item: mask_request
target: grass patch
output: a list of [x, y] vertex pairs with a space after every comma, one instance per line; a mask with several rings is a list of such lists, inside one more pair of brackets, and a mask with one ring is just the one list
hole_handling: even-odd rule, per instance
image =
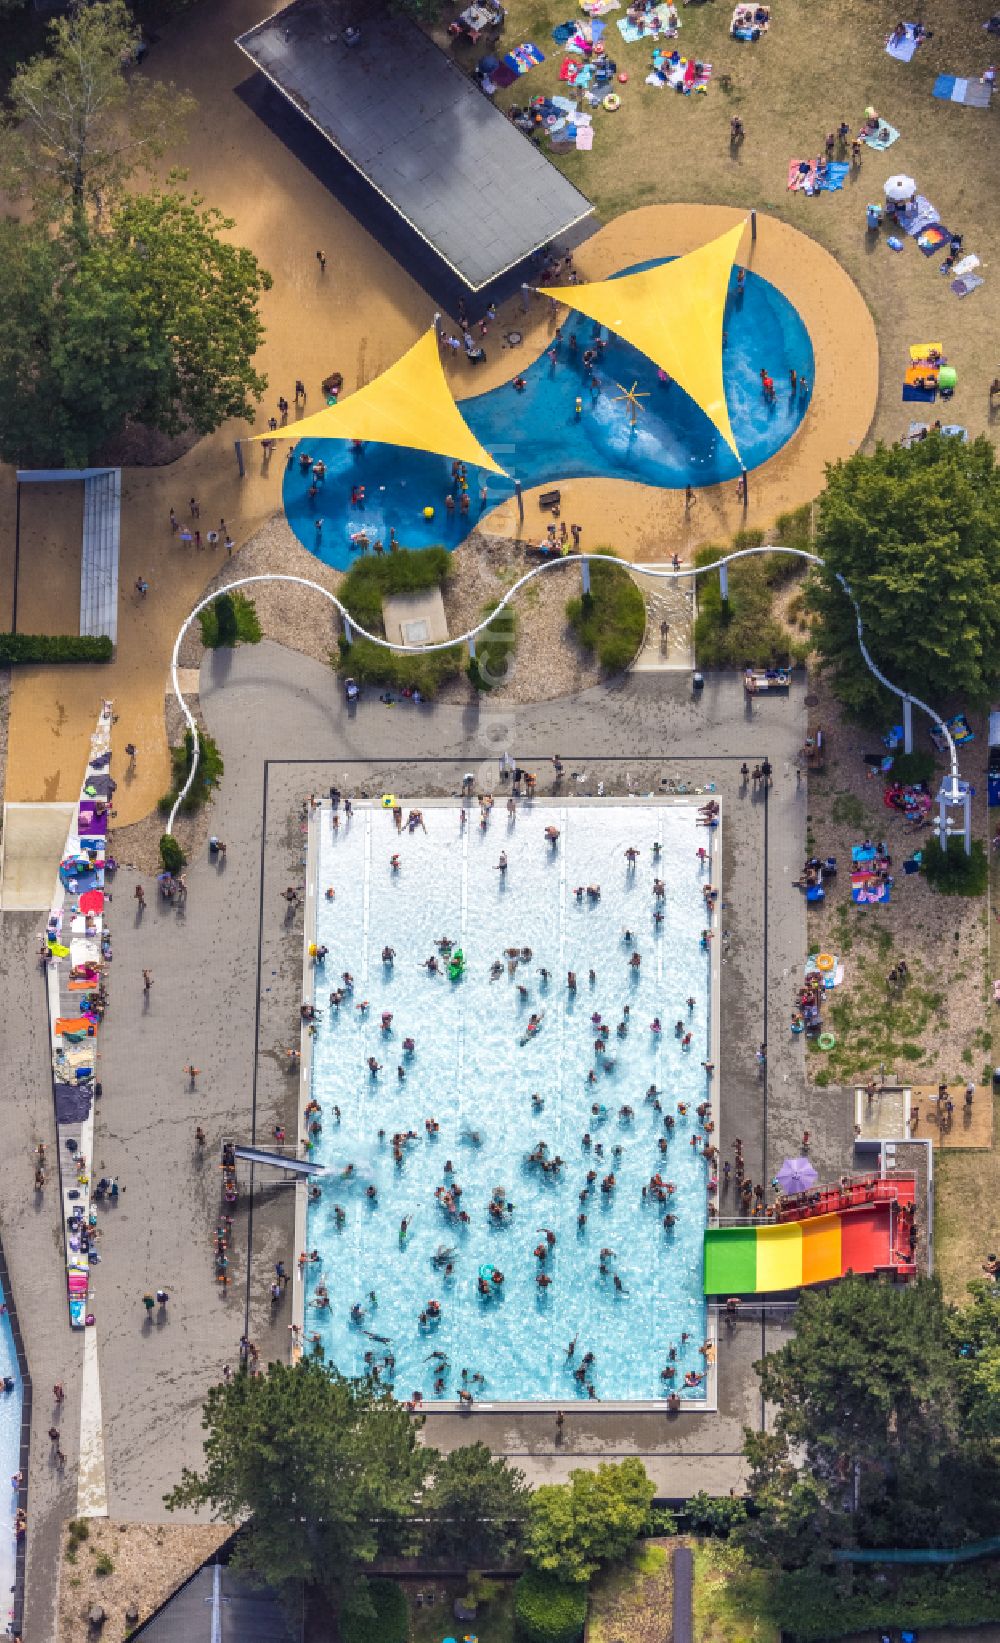
[[[387, 595], [420, 592], [442, 585], [451, 571], [450, 556], [444, 548], [434, 547], [422, 550], [402, 550], [391, 555], [364, 557], [355, 563], [337, 593], [353, 620], [371, 633], [385, 637], [381, 603]], [[354, 677], [361, 684], [381, 685], [393, 690], [417, 689], [424, 698], [432, 698], [443, 682], [458, 675], [465, 661], [465, 647], [459, 646], [426, 654], [400, 654], [388, 651], [358, 636], [350, 644], [341, 636], [338, 652], [330, 660], [342, 674]]]
[[768, 1614], [774, 1576], [769, 1571], [752, 1567], [742, 1552], [730, 1542], [711, 1539], [694, 1543], [694, 1562], [693, 1627], [695, 1643], [778, 1643], [779, 1630]]
[[605, 672], [621, 672], [633, 661], [643, 641], [646, 623], [645, 600], [629, 573], [615, 565], [591, 563], [591, 592], [567, 601], [566, 612], [571, 628], [583, 648], [596, 655]]
[[864, 931], [876, 949], [876, 956], [862, 955], [855, 958], [855, 977], [851, 992], [841, 998], [835, 992], [826, 1004], [824, 1027], [835, 1035], [836, 1043], [830, 1051], [820, 1051], [813, 1040], [809, 1045], [811, 1053], [822, 1058], [828, 1077], [824, 1082], [852, 1082], [881, 1065], [920, 1063], [930, 1051], [926, 1037], [938, 1022], [945, 998], [935, 985], [935, 978], [915, 960], [910, 967], [910, 981], [900, 990], [889, 990], [885, 977], [892, 945], [888, 932], [875, 928]]
[[[452, 1619], [452, 1605], [455, 1598], [465, 1595], [465, 1582], [451, 1581], [446, 1583], [429, 1577], [418, 1586], [405, 1583], [408, 1606], [407, 1643], [441, 1643], [442, 1636], [450, 1634], [460, 1636], [467, 1631], [473, 1631], [481, 1643], [511, 1643], [514, 1636], [514, 1601], [512, 1581], [498, 1582], [499, 1592], [487, 1603], [479, 1603], [475, 1623], [463, 1624]], [[415, 1602], [416, 1590], [432, 1588], [439, 1597], [433, 1606], [417, 1606]]]
[[966, 854], [963, 840], [956, 837], [949, 838], [946, 852], [935, 834], [923, 848], [923, 871], [929, 883], [941, 894], [980, 898], [985, 895], [989, 877], [989, 861], [981, 841], [973, 839], [971, 855]]
[[831, 807], [831, 819], [834, 825], [846, 825], [858, 830], [863, 829], [865, 818], [865, 811], [861, 800], [848, 791], [834, 795]]
[[255, 644], [260, 642], [262, 635], [254, 601], [240, 593], [224, 591], [207, 607], [199, 613], [202, 641], [206, 648], [213, 648], [241, 643]]
[[[964, 1303], [967, 1283], [982, 1276], [981, 1263], [987, 1254], [1000, 1251], [1000, 1152], [995, 1147], [990, 1150], [959, 1150], [943, 1149], [935, 1153], [935, 1270], [941, 1280], [946, 1300], [956, 1304]], [[993, 1096], [994, 1135], [1000, 1134], [1000, 1097]]]
[[[517, 645], [518, 627], [516, 612], [509, 605], [499, 612], [489, 626], [476, 640], [476, 656], [470, 657], [467, 672], [476, 690], [487, 692], [503, 684], [512, 668]], [[485, 606], [481, 613], [482, 618], [488, 615], [493, 606]]]
[[625, 1638], [630, 1643], [660, 1643], [668, 1624], [672, 1592], [672, 1564], [666, 1547], [647, 1540], [638, 1544], [626, 1562], [601, 1572], [591, 1583], [588, 1612], [587, 1643], [617, 1643]]
[[[214, 739], [203, 729], [199, 729], [199, 756], [197, 774], [190, 790], [181, 807], [181, 814], [194, 814], [212, 797], [222, 778], [224, 767], [222, 756]], [[171, 789], [158, 800], [158, 808], [161, 814], [168, 814], [186, 780], [191, 767], [194, 743], [192, 733], [188, 729], [182, 744], [170, 750], [172, 776]]]
[[[739, 562], [729, 567], [729, 598], [723, 600], [718, 579], [713, 576], [698, 581], [698, 611], [694, 633], [696, 661], [702, 667], [742, 667], [746, 665], [784, 665], [802, 659], [809, 649], [792, 641], [785, 626], [772, 613], [775, 590], [801, 572], [800, 563], [790, 557], [774, 555]], [[766, 540], [763, 531], [738, 532], [729, 547], [707, 545], [695, 554], [696, 566], [713, 565], [728, 552], [761, 545]], [[782, 518], [793, 522], [807, 509]], [[789, 522], [787, 535], [795, 536], [796, 527]], [[797, 540], [786, 545], [799, 546]]]

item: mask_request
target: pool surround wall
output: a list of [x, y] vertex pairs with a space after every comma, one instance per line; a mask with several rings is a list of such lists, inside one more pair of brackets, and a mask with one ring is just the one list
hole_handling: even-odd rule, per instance
[[[714, 1137], [721, 1158], [724, 1150], [721, 1117], [722, 1100], [718, 1077], [721, 1061], [721, 955], [719, 937], [724, 899], [722, 871], [722, 801], [717, 827], [704, 829], [708, 855], [707, 880], [720, 890], [708, 922], [714, 936], [710, 944], [707, 998], [709, 1059], [715, 1064], [710, 1094], [715, 1125]], [[302, 1002], [316, 1003], [316, 969], [308, 950], [316, 939], [319, 867], [319, 830], [332, 811], [328, 797], [310, 809], [307, 822], [304, 902]], [[308, 1178], [295, 1186], [295, 1264], [292, 1276], [292, 1329], [289, 1336], [291, 1361], [298, 1355], [297, 1341], [305, 1342], [305, 1269], [298, 1262], [298, 1252], [307, 1250]], [[427, 1403], [419, 1413], [438, 1415], [461, 1413], [471, 1419], [479, 1412], [547, 1413], [562, 1408], [567, 1399], [511, 1400], [482, 1398], [469, 1407], [457, 1400], [439, 1399]], [[705, 1373], [704, 1399], [682, 1400], [679, 1414], [718, 1413], [718, 1387], [719, 1311], [717, 1303], [708, 1300], [705, 1310], [705, 1337], [716, 1347]], [[628, 795], [605, 794], [604, 798], [560, 798], [559, 803], [569, 808], [621, 805], [630, 796], [665, 807], [699, 809], [712, 794], [701, 791], [687, 795], [658, 794]], [[307, 1133], [305, 1110], [312, 1090], [312, 1037], [304, 1023], [300, 1031], [301, 1056], [298, 1101], [299, 1137]], [[601, 1399], [586, 1403], [587, 1413], [664, 1410], [667, 1399]], [[453, 809], [459, 794], [447, 799], [400, 794], [397, 801], [425, 809]], [[355, 813], [382, 808], [377, 798], [354, 803]], [[521, 806], [529, 810], [533, 801], [522, 798]], [[498, 777], [498, 789], [505, 787]]]
[[[0, 1243], [0, 1297], [6, 1303], [8, 1320], [20, 1377], [20, 1434], [18, 1468], [22, 1480], [16, 1495], [12, 1494], [12, 1507], [27, 1510], [32, 1406], [32, 1385], [9, 1271], [1, 1242]], [[12, 1635], [18, 1636], [22, 1633], [27, 1549], [27, 1535], [15, 1542], [13, 1588], [5, 1595], [12, 1617]]]

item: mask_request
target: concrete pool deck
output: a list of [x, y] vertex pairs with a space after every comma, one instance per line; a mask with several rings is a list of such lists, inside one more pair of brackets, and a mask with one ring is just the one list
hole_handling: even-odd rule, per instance
[[[806, 729], [802, 682], [797, 678], [787, 699], [745, 704], [741, 677], [709, 677], [700, 697], [680, 674], [644, 674], [564, 700], [518, 709], [439, 707], [385, 709], [370, 692], [351, 717], [328, 669], [268, 642], [203, 664], [200, 703], [226, 758], [226, 776], [212, 815], [212, 829], [228, 841], [226, 864], [191, 863], [187, 907], [170, 907], [151, 895], [143, 922], [135, 922], [128, 865], [117, 875], [113, 999], [103, 1039], [104, 1092], [95, 1151], [98, 1166], [128, 1187], [117, 1208], [103, 1215], [102, 1262], [95, 1281], [109, 1512], [114, 1519], [163, 1519], [162, 1497], [183, 1466], [201, 1463], [200, 1405], [224, 1362], [235, 1363], [246, 1294], [247, 1207], [234, 1228], [233, 1284], [221, 1295], [213, 1276], [212, 1235], [219, 1198], [217, 1145], [224, 1134], [267, 1135], [275, 1121], [294, 1122], [298, 1080], [288, 1078], [284, 1048], [297, 1042], [302, 962], [301, 917], [286, 923], [282, 890], [304, 879], [303, 796], [330, 787], [378, 795], [389, 770], [396, 793], [455, 793], [466, 769], [492, 787], [503, 748], [531, 761], [547, 794], [544, 760], [558, 750], [569, 772], [586, 772], [586, 792], [659, 792], [662, 777], [700, 781], [710, 767], [729, 821], [723, 842], [727, 941], [720, 949], [722, 1016], [720, 1067], [724, 1134], [742, 1136], [748, 1170], [763, 1180], [808, 1127], [820, 1173], [839, 1175], [849, 1154], [854, 1118], [849, 1092], [806, 1090], [801, 1047], [787, 1032], [788, 989], [805, 953], [804, 903], [789, 887], [801, 864], [808, 800], [792, 766]], [[64, 1381], [63, 1445], [70, 1462], [61, 1478], [48, 1461], [48, 1398], [36, 1397], [31, 1479], [28, 1635], [49, 1636], [60, 1521], [75, 1509], [82, 1345], [65, 1324], [56, 1197], [34, 1202], [26, 1160], [52, 1119], [44, 1001], [34, 955], [36, 918], [6, 916], [0, 1019], [22, 1097], [8, 1109], [8, 1142], [0, 1161], [5, 1243], [36, 1388]], [[740, 1485], [742, 1428], [762, 1418], [752, 1363], [784, 1335], [785, 1314], [746, 1308], [719, 1350], [718, 1414], [682, 1417], [571, 1407], [558, 1443], [551, 1414], [429, 1414], [426, 1440], [445, 1448], [479, 1438], [516, 1459], [534, 1481], [563, 1478], [573, 1466], [637, 1452], [663, 1495]], [[268, 1293], [275, 1259], [295, 1265], [293, 1194], [256, 1171], [249, 1329], [264, 1358], [287, 1355], [290, 1298], [272, 1311]], [[767, 755], [775, 770], [767, 798], [739, 795], [738, 765]], [[144, 1334], [140, 1295], [161, 1281], [171, 1290], [170, 1320]], [[768, 1022], [770, 1055], [763, 1082], [753, 1058]], [[142, 967], [156, 977], [150, 1009], [142, 1012]], [[191, 1059], [203, 1070], [194, 1094], [182, 1070]], [[193, 1142], [196, 1122], [209, 1134], [204, 1155]]]

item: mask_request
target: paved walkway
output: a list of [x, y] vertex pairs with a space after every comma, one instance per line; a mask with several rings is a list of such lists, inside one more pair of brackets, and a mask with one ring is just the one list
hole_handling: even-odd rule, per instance
[[[498, 754], [506, 748], [537, 768], [547, 789], [544, 759], [558, 748], [569, 774], [587, 772], [575, 792], [655, 792], [662, 777], [716, 782], [723, 799], [726, 951], [723, 967], [722, 1141], [739, 1134], [757, 1179], [811, 1128], [817, 1166], [840, 1173], [851, 1134], [850, 1105], [827, 1090], [817, 1111], [807, 1111], [799, 1044], [786, 1033], [788, 992], [804, 953], [803, 903], [789, 885], [802, 860], [806, 801], [791, 764], [805, 727], [801, 688], [746, 710], [740, 679], [712, 680], [698, 697], [682, 675], [638, 675], [613, 688], [523, 709], [383, 707], [372, 693], [351, 717], [328, 669], [270, 643], [207, 659], [202, 672], [202, 705], [227, 764], [212, 821], [229, 846], [225, 866], [193, 862], [186, 907], [167, 907], [149, 890], [146, 914], [136, 917], [130, 872], [120, 871], [115, 890], [113, 1001], [103, 1039], [103, 1084], [95, 1168], [119, 1177], [126, 1191], [102, 1214], [102, 1259], [95, 1286], [110, 1515], [148, 1520], [163, 1517], [162, 1494], [201, 1454], [200, 1409], [206, 1389], [235, 1357], [244, 1319], [246, 1215], [237, 1215], [229, 1290], [214, 1282], [211, 1244], [219, 1202], [218, 1143], [224, 1133], [250, 1139], [254, 1082], [254, 1026], [258, 1011], [257, 1134], [267, 1139], [277, 1118], [293, 1122], [294, 1084], [284, 1070], [284, 1047], [297, 1041], [302, 915], [287, 923], [281, 890], [302, 878], [303, 836], [297, 805], [311, 789], [384, 790], [386, 760], [398, 794], [454, 793], [465, 769], [495, 787]], [[559, 1477], [586, 1457], [641, 1452], [662, 1491], [678, 1495], [698, 1486], [725, 1490], [738, 1479], [741, 1429], [760, 1417], [750, 1366], [775, 1330], [747, 1317], [721, 1345], [719, 1416], [664, 1417], [573, 1409], [558, 1445], [548, 1416], [431, 1416], [427, 1437], [445, 1447], [479, 1437], [517, 1456], [533, 1478]], [[27, 1193], [31, 1139], [52, 1129], [41, 986], [32, 964], [33, 925], [6, 920], [6, 1041], [27, 1093], [10, 1115], [11, 1146], [0, 1161], [5, 1236], [36, 1387], [76, 1375], [82, 1346], [65, 1324], [53, 1199], [37, 1210]], [[286, 1187], [267, 1185], [253, 1202], [255, 1264], [250, 1291], [251, 1332], [265, 1357], [286, 1352], [290, 1297], [272, 1314], [267, 1298], [273, 1260], [294, 1261], [291, 1195]], [[46, 1471], [48, 1408], [40, 1396], [32, 1473], [33, 1605], [49, 1601], [40, 1574], [54, 1552], [50, 1526], [75, 1503]], [[776, 776], [768, 801], [738, 796], [738, 765], [770, 756]], [[164, 1321], [145, 1322], [140, 1296], [161, 1283], [172, 1295]], [[771, 1055], [767, 1085], [759, 1080], [753, 1054], [764, 1032], [764, 956]], [[79, 1381], [67, 1400], [68, 1455], [75, 1463]], [[265, 759], [290, 761], [268, 767], [266, 839], [262, 827]], [[152, 997], [143, 1003], [142, 967], [153, 972]], [[194, 1091], [183, 1069], [192, 1061], [201, 1071]], [[197, 1122], [208, 1132], [204, 1152], [194, 1142]], [[260, 909], [260, 1000], [256, 991]]]
[[[634, 664], [636, 672], [692, 672], [694, 667], [694, 624], [696, 613], [696, 592], [693, 578], [674, 581], [658, 576], [644, 575], [640, 569], [632, 573], [646, 599], [647, 625], [642, 649]], [[667, 628], [665, 636], [662, 625], [665, 621]]]

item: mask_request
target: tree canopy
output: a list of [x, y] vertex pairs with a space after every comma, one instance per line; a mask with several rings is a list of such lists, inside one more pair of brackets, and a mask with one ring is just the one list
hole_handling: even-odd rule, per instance
[[831, 1547], [951, 1546], [995, 1532], [1000, 1524], [1000, 1470], [992, 1438], [997, 1426], [993, 1392], [1000, 1363], [1000, 1304], [989, 1294], [962, 1311], [946, 1308], [937, 1282], [929, 1279], [897, 1287], [849, 1277], [827, 1293], [804, 1293], [797, 1312], [795, 1336], [756, 1365], [765, 1398], [776, 1410], [772, 1431], [744, 1435], [751, 1470], [749, 1490], [760, 1512], [740, 1531], [745, 1544], [791, 1568], [827, 1560]]
[[9, 461], [73, 466], [86, 464], [131, 418], [169, 433], [210, 432], [229, 416], [250, 417], [267, 381], [252, 366], [263, 332], [257, 301], [272, 281], [250, 252], [224, 238], [233, 223], [195, 197], [156, 192], [125, 197], [100, 230], [90, 229], [82, 238], [68, 228], [53, 232], [40, 223], [0, 222], [0, 264], [4, 269], [4, 301], [0, 308], [0, 456]]
[[503, 1457], [493, 1458], [487, 1445], [479, 1441], [438, 1457], [434, 1463], [432, 1482], [423, 1499], [421, 1515], [428, 1520], [425, 1531], [426, 1549], [455, 1563], [470, 1566], [493, 1566], [505, 1560], [519, 1543], [521, 1527], [527, 1513], [530, 1491], [523, 1474]]
[[535, 1568], [568, 1584], [587, 1583], [602, 1563], [623, 1559], [640, 1533], [656, 1490], [639, 1458], [629, 1457], [617, 1465], [602, 1463], [596, 1471], [574, 1470], [567, 1485], [541, 1485], [530, 1499], [525, 1546], [528, 1560]]
[[858, 453], [830, 468], [819, 504], [816, 551], [825, 561], [813, 580], [811, 602], [819, 617], [816, 639], [821, 656], [832, 668], [838, 693], [851, 710], [865, 714], [886, 700], [859, 652], [854, 611], [837, 580], [838, 573], [848, 581], [862, 613], [866, 641], [874, 661], [893, 682], [936, 705], [955, 694], [974, 704], [986, 700], [1000, 680], [1000, 477], [992, 444], [983, 436], [969, 444], [934, 433], [910, 448], [879, 446], [873, 453]]
[[185, 1468], [180, 1484], [165, 1498], [168, 1508], [210, 1505], [215, 1515], [231, 1522], [251, 1521], [239, 1556], [262, 1579], [278, 1588], [302, 1581], [322, 1588], [338, 1608], [359, 1580], [358, 1567], [372, 1562], [378, 1552], [380, 1522], [391, 1525], [410, 1515], [426, 1475], [429, 1452], [418, 1443], [417, 1423], [393, 1398], [367, 1382], [348, 1381], [314, 1357], [292, 1366], [271, 1363], [265, 1376], [238, 1375], [229, 1383], [211, 1388], [203, 1411], [205, 1466], [199, 1474]]
[[10, 118], [3, 142], [2, 178], [11, 193], [27, 189], [41, 214], [61, 216], [68, 208], [80, 222], [90, 210], [99, 213], [138, 169], [148, 169], [178, 135], [194, 103], [175, 88], [129, 71], [134, 61], [137, 28], [125, 0], [98, 0], [92, 4], [74, 4], [66, 15], [55, 18], [48, 29], [49, 50], [20, 66], [9, 89]]

